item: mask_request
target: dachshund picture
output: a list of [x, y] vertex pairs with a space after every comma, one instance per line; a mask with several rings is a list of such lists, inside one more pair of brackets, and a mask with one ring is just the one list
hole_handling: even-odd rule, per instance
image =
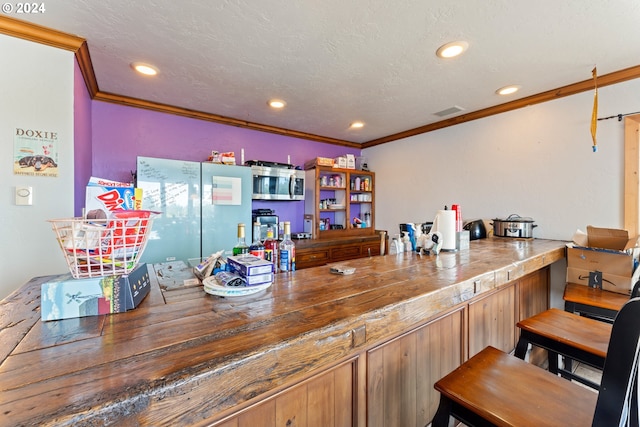
[[42, 171], [50, 167], [57, 167], [57, 165], [52, 158], [47, 156], [41, 155], [34, 155], [30, 156], [26, 156], [18, 160], [18, 162], [21, 168], [33, 167], [35, 171]]

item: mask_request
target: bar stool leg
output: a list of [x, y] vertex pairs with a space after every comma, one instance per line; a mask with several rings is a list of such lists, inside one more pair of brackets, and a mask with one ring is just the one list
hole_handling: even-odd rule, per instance
[[559, 366], [558, 362], [559, 354], [550, 350], [547, 350], [548, 354], [548, 359], [549, 371], [554, 374], [557, 375], [559, 372]]
[[452, 427], [454, 421], [450, 415], [452, 406], [452, 402], [447, 398], [441, 395], [439, 405], [436, 413], [431, 423], [431, 427]]
[[517, 357], [523, 360], [525, 359], [526, 353], [528, 349], [529, 344], [529, 340], [525, 338], [524, 334], [521, 333], [521, 335], [516, 346], [514, 354]]

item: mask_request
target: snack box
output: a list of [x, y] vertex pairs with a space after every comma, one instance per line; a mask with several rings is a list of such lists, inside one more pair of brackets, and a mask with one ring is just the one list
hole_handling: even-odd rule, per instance
[[243, 276], [251, 276], [267, 274], [273, 272], [273, 263], [250, 254], [243, 254], [245, 255], [229, 256], [227, 259], [230, 269]]
[[102, 210], [107, 218], [109, 214], [115, 210], [134, 210], [141, 209], [142, 203], [142, 189], [136, 188], [131, 184], [107, 180], [101, 178], [91, 177], [86, 188], [85, 197], [85, 212], [94, 212], [94, 214], [89, 216], [99, 219], [101, 217], [95, 217], [95, 212]]
[[75, 279], [69, 274], [60, 275], [41, 285], [41, 320], [46, 321], [125, 312], [138, 306], [150, 290], [150, 282], [147, 264], [141, 264], [127, 275], [115, 275], [84, 279]]
[[601, 287], [605, 290], [630, 295], [633, 286], [640, 276], [640, 271], [637, 267], [640, 249], [636, 247], [638, 236], [630, 237], [626, 230], [603, 228], [588, 226], [586, 239], [576, 244], [567, 244], [567, 282], [589, 285], [590, 273], [593, 281], [593, 273], [601, 272]]

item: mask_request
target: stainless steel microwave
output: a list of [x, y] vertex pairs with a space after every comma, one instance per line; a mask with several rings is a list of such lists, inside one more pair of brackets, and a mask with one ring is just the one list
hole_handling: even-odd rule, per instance
[[304, 179], [305, 175], [304, 171], [280, 167], [251, 166], [253, 181], [253, 194], [252, 198], [255, 200], [304, 200]]

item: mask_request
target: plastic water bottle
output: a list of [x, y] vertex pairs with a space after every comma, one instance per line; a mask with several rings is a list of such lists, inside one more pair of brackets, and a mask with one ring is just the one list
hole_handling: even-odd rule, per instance
[[279, 243], [279, 257], [280, 271], [282, 272], [295, 271], [295, 244], [291, 239], [290, 222], [285, 220], [284, 225], [284, 236], [283, 240]]

